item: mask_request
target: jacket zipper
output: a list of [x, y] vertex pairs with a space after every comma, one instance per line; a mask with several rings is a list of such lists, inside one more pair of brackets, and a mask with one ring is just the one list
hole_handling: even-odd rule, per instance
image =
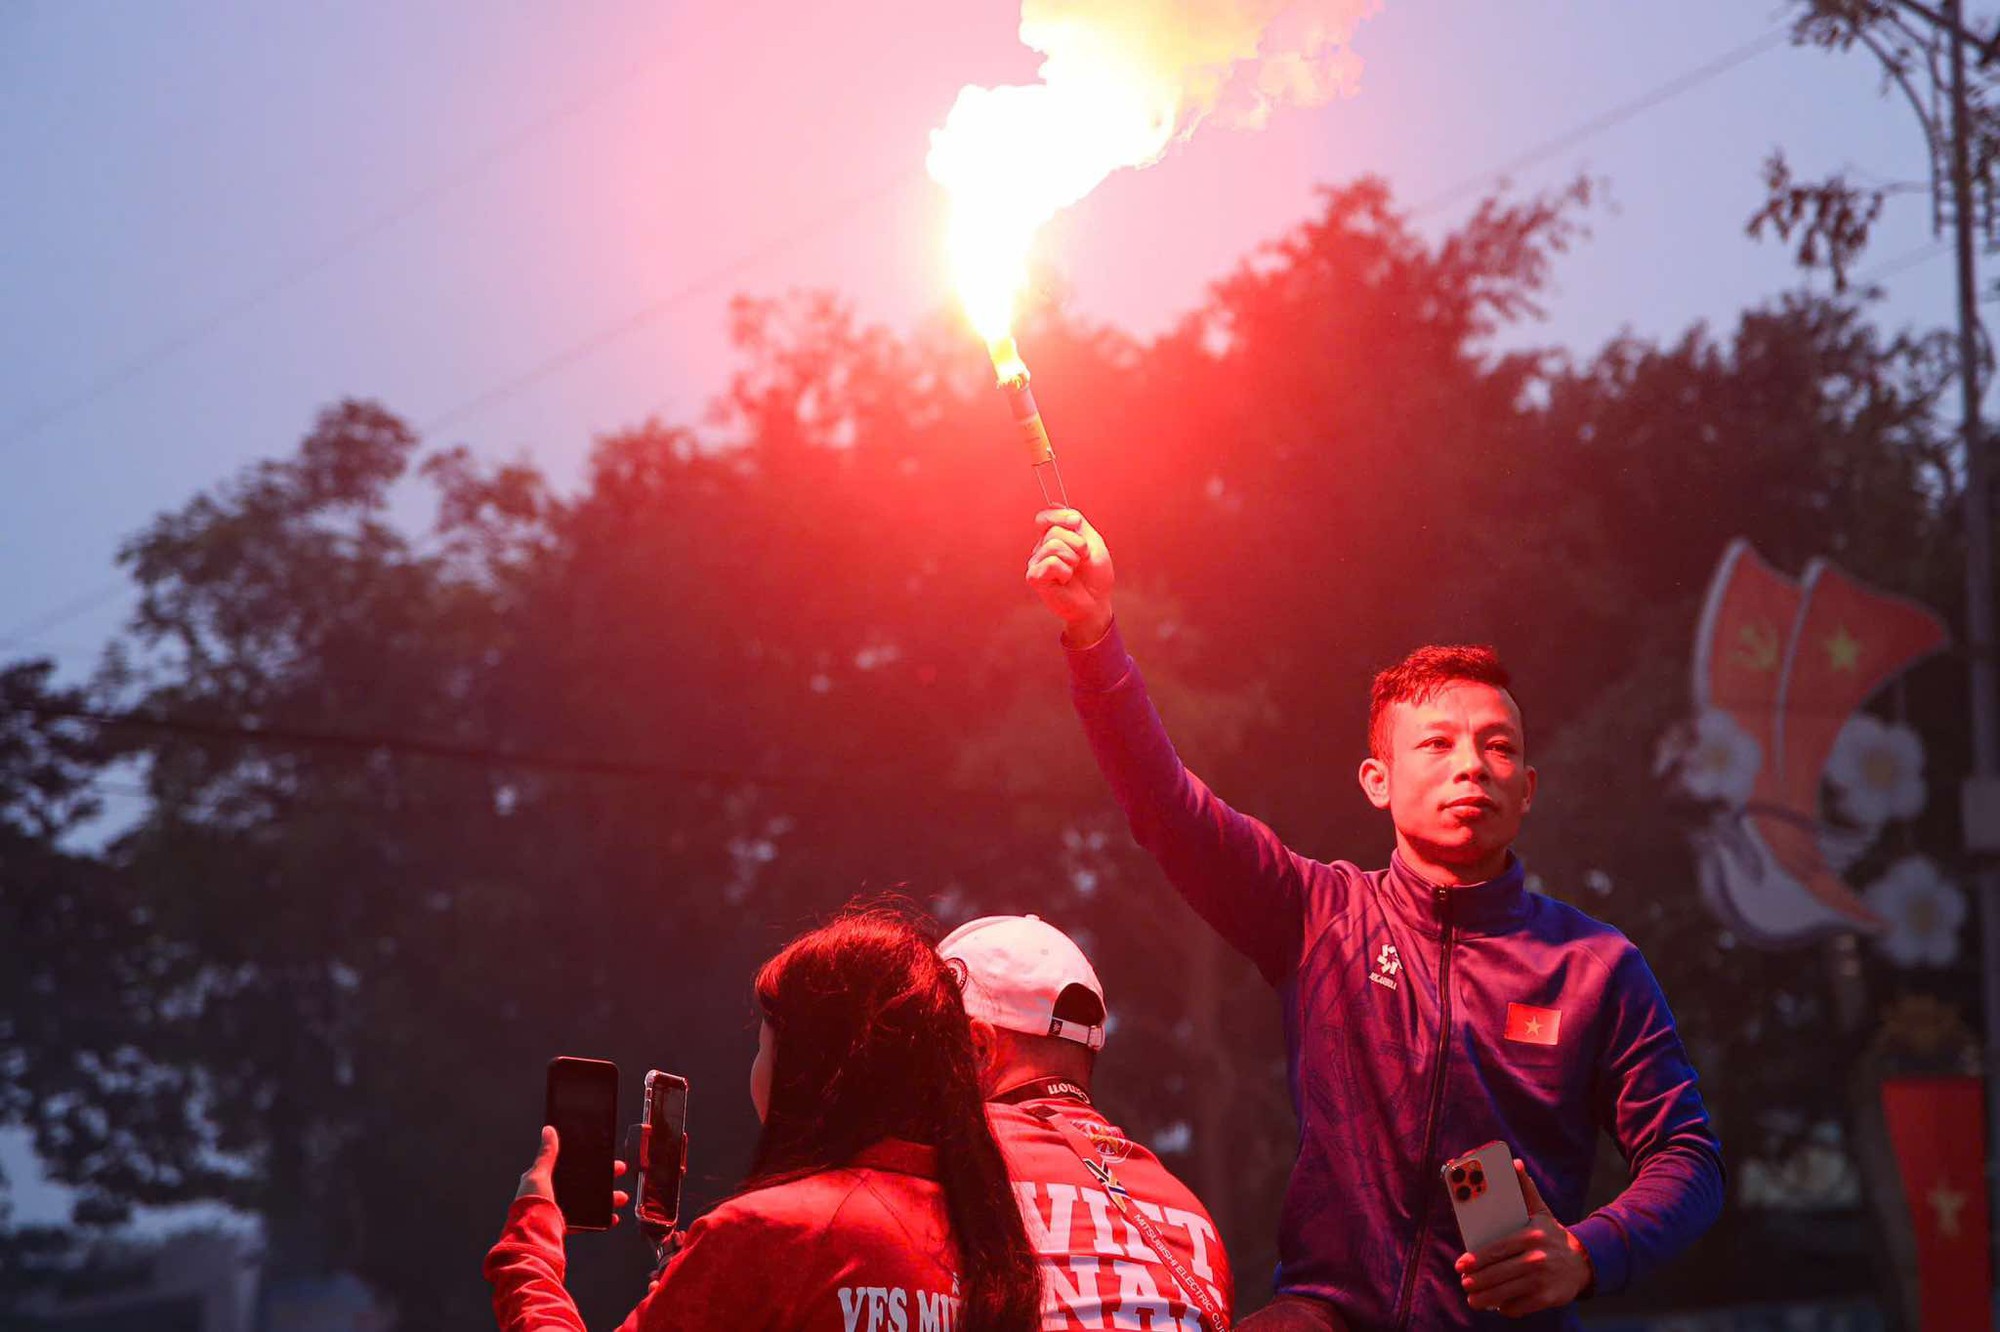
[[1423, 1201], [1419, 1210], [1417, 1227], [1408, 1253], [1395, 1324], [1398, 1329], [1407, 1329], [1412, 1312], [1414, 1289], [1437, 1191], [1429, 1178], [1430, 1161], [1435, 1152], [1451, 1033], [1452, 1008], [1449, 984], [1451, 959], [1455, 936], [1450, 889], [1434, 888], [1434, 902], [1444, 922], [1438, 980], [1440, 1023], [1436, 1060], [1419, 1170], [1419, 1189]]

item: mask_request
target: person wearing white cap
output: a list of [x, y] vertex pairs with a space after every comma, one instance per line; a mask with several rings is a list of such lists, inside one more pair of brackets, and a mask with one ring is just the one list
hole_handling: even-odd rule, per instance
[[960, 974], [990, 1122], [1002, 1149], [1043, 1274], [1044, 1330], [1151, 1326], [1222, 1332], [1230, 1326], [1234, 1282], [1221, 1238], [1203, 1204], [1146, 1149], [1109, 1122], [1092, 1102], [1090, 1079], [1109, 1024], [1103, 988], [1088, 958], [1066, 934], [1035, 916], [986, 916], [957, 927], [939, 945], [939, 952]]

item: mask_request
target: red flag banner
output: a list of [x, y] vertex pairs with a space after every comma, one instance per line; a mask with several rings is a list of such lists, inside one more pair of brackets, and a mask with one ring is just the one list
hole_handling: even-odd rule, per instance
[[1714, 576], [1698, 630], [1693, 663], [1693, 694], [1697, 709], [1713, 708], [1726, 713], [1759, 744], [1765, 761], [1757, 779], [1757, 801], [1775, 798], [1776, 727], [1786, 648], [1801, 600], [1800, 587], [1764, 562], [1746, 540], [1732, 540]]
[[1826, 756], [1823, 751], [1803, 791], [1788, 786], [1783, 762], [1791, 668], [1798, 629], [1811, 619], [1810, 591], [1767, 565], [1746, 539], [1737, 538], [1728, 545], [1711, 581], [1697, 630], [1692, 686], [1696, 709], [1724, 712], [1758, 747], [1760, 759], [1739, 835], [1726, 844], [1711, 845], [1703, 875], [1704, 892], [1735, 929], [1767, 945], [1784, 945], [1836, 930], [1880, 928], [1880, 918], [1827, 866], [1819, 844], [1818, 771]]
[[1804, 602], [1790, 640], [1776, 754], [1785, 805], [1807, 810], [1816, 807], [1822, 772], [1842, 726], [1869, 697], [1920, 660], [1944, 648], [1949, 635], [1938, 615], [1922, 605], [1868, 588], [1827, 562], [1815, 560], [1808, 566], [1803, 580]]
[[1824, 560], [1809, 563], [1802, 582], [1803, 598], [1788, 644], [1773, 756], [1763, 775], [1775, 778], [1777, 815], [1752, 818], [1776, 862], [1826, 905], [1859, 921], [1872, 923], [1875, 918], [1848, 885], [1826, 867], [1816, 831], [1821, 777], [1840, 730], [1869, 697], [1918, 661], [1944, 647], [1949, 636], [1941, 620], [1926, 607], [1867, 587]]
[[1883, 1105], [1917, 1245], [1922, 1332], [1968, 1332], [1989, 1327], [1991, 1293], [1990, 1226], [1985, 1184], [1984, 1098], [1981, 1081], [1977, 1077], [1895, 1078], [1883, 1083]]

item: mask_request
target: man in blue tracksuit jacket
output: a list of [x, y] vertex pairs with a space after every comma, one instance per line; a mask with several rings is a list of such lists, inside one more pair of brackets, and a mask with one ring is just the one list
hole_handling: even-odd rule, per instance
[[[1508, 678], [1489, 648], [1423, 648], [1376, 679], [1361, 784], [1371, 803], [1390, 812], [1398, 845], [1387, 870], [1313, 861], [1288, 849], [1267, 826], [1228, 807], [1180, 763], [1111, 617], [1111, 558], [1099, 534], [1073, 509], [1041, 513], [1042, 540], [1029, 559], [1028, 581], [1065, 624], [1076, 705], [1094, 753], [1137, 837], [1196, 911], [1258, 967], [1280, 996], [1301, 1143], [1282, 1208], [1278, 1304], [1247, 1321], [1255, 1326], [1408, 1329], [1502, 1326], [1576, 1328], [1575, 1299], [1619, 1290], [1680, 1252], [1718, 1217], [1725, 1187], [1720, 1151], [1665, 999], [1639, 951], [1616, 930], [1524, 887], [1524, 867], [1510, 849], [1536, 788]], [[1498, 1139], [1518, 1158], [1531, 1214], [1528, 1228], [1473, 1255], [1464, 1254], [1440, 1169], [1449, 1160]], [[1608, 1206], [1581, 1215], [1599, 1128], [1611, 1135], [1631, 1169], [1631, 1184]]]

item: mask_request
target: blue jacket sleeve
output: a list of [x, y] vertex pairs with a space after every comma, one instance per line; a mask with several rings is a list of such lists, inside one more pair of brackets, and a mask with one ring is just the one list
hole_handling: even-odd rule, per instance
[[1298, 964], [1304, 931], [1304, 871], [1302, 859], [1288, 849], [1268, 826], [1231, 808], [1186, 768], [1175, 751], [1115, 623], [1105, 638], [1087, 648], [1069, 650], [1074, 702], [1091, 749], [1135, 837], [1192, 907], [1233, 946], [1252, 961], [1271, 985], [1280, 984]]
[[1600, 1126], [1613, 1137], [1631, 1172], [1631, 1184], [1610, 1203], [1577, 1224], [1572, 1231], [1591, 1255], [1598, 1293], [1613, 1294], [1676, 1256], [1714, 1223], [1724, 1203], [1725, 1171], [1720, 1148], [1697, 1089], [1696, 1078], [1659, 985], [1636, 947], [1626, 946], [1614, 967], [1609, 991], [1613, 999], [1592, 1107]]

